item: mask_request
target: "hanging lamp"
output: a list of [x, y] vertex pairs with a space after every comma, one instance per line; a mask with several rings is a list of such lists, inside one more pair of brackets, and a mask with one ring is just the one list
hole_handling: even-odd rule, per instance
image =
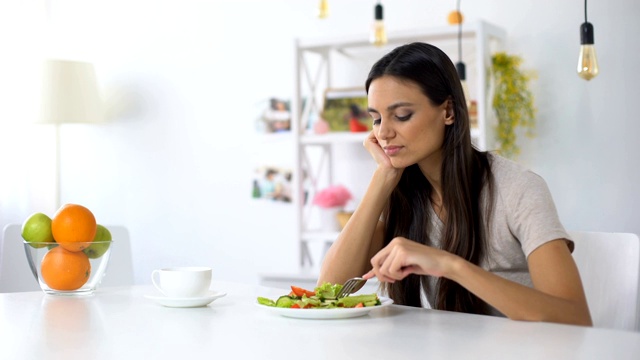
[[383, 20], [383, 7], [379, 1], [374, 8], [374, 20], [372, 32], [370, 42], [376, 46], [381, 46], [387, 43], [387, 37], [385, 28]]
[[577, 72], [580, 77], [588, 81], [592, 79], [598, 75], [599, 71], [594, 42], [594, 29], [592, 24], [587, 21], [587, 0], [585, 0], [584, 4], [585, 22], [580, 27], [580, 34], [581, 44], [577, 68]]
[[329, 9], [328, 0], [320, 0], [319, 6], [318, 9], [318, 16], [320, 19], [324, 19], [328, 17], [329, 15]]

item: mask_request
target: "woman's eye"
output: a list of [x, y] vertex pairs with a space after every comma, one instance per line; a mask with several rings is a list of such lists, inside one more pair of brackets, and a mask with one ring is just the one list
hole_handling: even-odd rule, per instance
[[413, 114], [409, 114], [405, 116], [396, 115], [396, 118], [400, 121], [406, 121], [410, 119], [412, 115]]
[[381, 119], [375, 119], [374, 117], [373, 121], [373, 125], [379, 125], [381, 121]]

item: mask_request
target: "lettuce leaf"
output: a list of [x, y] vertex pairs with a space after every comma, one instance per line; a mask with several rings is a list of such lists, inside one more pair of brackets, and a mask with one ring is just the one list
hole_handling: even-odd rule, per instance
[[314, 290], [317, 296], [322, 299], [335, 299], [338, 293], [342, 288], [343, 286], [340, 284], [332, 284], [327, 282], [325, 283], [324, 283], [320, 286], [316, 287]]

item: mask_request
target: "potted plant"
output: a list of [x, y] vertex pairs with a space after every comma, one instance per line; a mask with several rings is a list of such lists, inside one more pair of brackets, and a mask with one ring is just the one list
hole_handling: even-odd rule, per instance
[[496, 115], [498, 124], [496, 131], [496, 137], [499, 144], [498, 152], [505, 157], [514, 158], [521, 152], [517, 144], [517, 135], [516, 131], [518, 127], [524, 128], [528, 137], [534, 137], [535, 119], [536, 109], [534, 105], [534, 97], [529, 88], [530, 82], [535, 75], [531, 72], [527, 72], [521, 69], [522, 58], [516, 55], [510, 55], [504, 52], [498, 52], [492, 56], [492, 66], [491, 71], [493, 83], [493, 91], [492, 106]]

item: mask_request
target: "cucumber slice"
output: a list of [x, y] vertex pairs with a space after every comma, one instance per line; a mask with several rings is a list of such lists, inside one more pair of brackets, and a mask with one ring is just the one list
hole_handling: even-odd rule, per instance
[[289, 308], [294, 304], [295, 300], [290, 297], [285, 295], [286, 296], [281, 296], [276, 300], [275, 305], [277, 307], [285, 308]]
[[377, 294], [370, 294], [368, 295], [358, 295], [345, 297], [338, 300], [338, 303], [343, 305], [345, 307], [355, 307], [358, 303], [362, 303], [365, 304], [369, 302], [377, 302], [378, 300]]

